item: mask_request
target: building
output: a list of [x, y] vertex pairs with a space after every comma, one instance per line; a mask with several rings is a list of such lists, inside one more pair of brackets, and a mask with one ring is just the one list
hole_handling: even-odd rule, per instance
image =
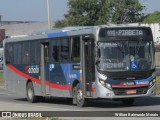
[[2, 26], [0, 26], [0, 29], [5, 29], [5, 33], [6, 37], [14, 36], [19, 35], [27, 35], [32, 33], [36, 31], [48, 29], [48, 24], [47, 22], [43, 22], [27, 21], [3, 21]]

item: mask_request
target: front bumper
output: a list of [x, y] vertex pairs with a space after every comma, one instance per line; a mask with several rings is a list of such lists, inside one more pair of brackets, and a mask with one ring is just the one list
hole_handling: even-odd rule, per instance
[[99, 83], [97, 88], [98, 88], [96, 91], [97, 94], [94, 94], [93, 97], [96, 98], [112, 98], [110, 99], [119, 98], [130, 98], [143, 97], [152, 96], [156, 95], [156, 84], [155, 84], [150, 88], [149, 88], [145, 94], [134, 94], [120, 95], [115, 95], [114, 91], [108, 89], [100, 84]]

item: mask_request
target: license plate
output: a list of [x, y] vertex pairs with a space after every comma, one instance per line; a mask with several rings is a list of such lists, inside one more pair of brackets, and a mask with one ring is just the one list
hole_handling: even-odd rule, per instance
[[128, 90], [127, 89], [126, 94], [136, 94], [136, 90]]

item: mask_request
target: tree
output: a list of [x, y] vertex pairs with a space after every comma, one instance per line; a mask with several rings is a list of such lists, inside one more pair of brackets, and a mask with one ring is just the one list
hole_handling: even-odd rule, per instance
[[98, 18], [98, 13], [100, 10], [100, 5], [98, 4], [98, 0], [69, 0], [68, 3], [69, 8], [70, 8], [67, 14], [65, 14], [65, 18], [67, 19], [67, 24], [71, 26], [90, 26], [95, 24], [95, 23]]
[[155, 11], [154, 13], [147, 15], [143, 21], [143, 22], [148, 23], [153, 23], [158, 22], [159, 24], [160, 20], [160, 11]]
[[138, 0], [113, 0], [112, 12], [111, 16], [113, 24], [114, 23], [119, 23], [117, 24], [126, 23], [140, 22], [141, 18], [143, 15], [143, 14], [139, 12], [142, 11], [145, 7], [140, 4]]
[[[60, 26], [66, 25], [67, 26], [90, 26], [103, 24], [107, 24], [108, 22], [113, 23], [125, 23], [138, 22], [141, 20], [142, 14], [140, 13], [144, 8], [139, 2], [138, 0], [68, 0], [68, 5], [69, 9], [68, 13], [64, 15], [65, 19], [65, 20], [60, 21], [58, 21], [55, 23], [55, 27]], [[59, 24], [63, 23], [62, 24], [62, 25]], [[65, 21], [65, 25], [64, 22], [64, 21]]]
[[66, 20], [57, 20], [55, 23], [54, 27], [57, 28], [63, 27], [67, 26], [67, 24]]

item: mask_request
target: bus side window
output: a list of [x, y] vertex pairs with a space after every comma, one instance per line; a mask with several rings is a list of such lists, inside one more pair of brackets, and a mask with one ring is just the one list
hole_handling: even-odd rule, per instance
[[23, 62], [24, 64], [28, 64], [29, 62], [29, 52], [27, 51], [25, 51], [23, 57]]
[[30, 44], [28, 43], [22, 43], [23, 47], [22, 48], [23, 60], [23, 64], [29, 64], [30, 62]]
[[30, 51], [31, 49], [30, 56], [30, 63], [33, 64], [39, 64], [40, 59], [40, 55], [38, 54], [40, 54], [40, 50], [39, 41], [33, 41], [35, 42], [30, 42]]
[[8, 49], [7, 51], [6, 49], [6, 62], [5, 60], [6, 64], [10, 64], [9, 53]]
[[51, 50], [52, 60], [54, 62], [60, 62], [60, 58], [59, 60], [60, 56], [60, 43], [58, 42], [61, 42], [57, 39], [56, 39], [52, 41], [51, 48], [52, 52]]
[[13, 62], [13, 45], [8, 44], [7, 46], [6, 44], [6, 54], [5, 52], [6, 56], [6, 62], [5, 60], [6, 64], [14, 63]]
[[21, 48], [21, 43], [17, 43], [13, 44], [13, 46], [14, 50], [13, 48], [14, 54], [14, 64], [21, 64], [21, 51], [22, 53]]
[[68, 38], [64, 38], [60, 40], [61, 42], [61, 56], [60, 54], [61, 58], [61, 62], [68, 62], [69, 60], [69, 39]]
[[72, 40], [72, 48], [71, 52], [72, 50], [71, 55], [71, 61], [74, 62], [80, 62], [80, 37], [74, 37]]

